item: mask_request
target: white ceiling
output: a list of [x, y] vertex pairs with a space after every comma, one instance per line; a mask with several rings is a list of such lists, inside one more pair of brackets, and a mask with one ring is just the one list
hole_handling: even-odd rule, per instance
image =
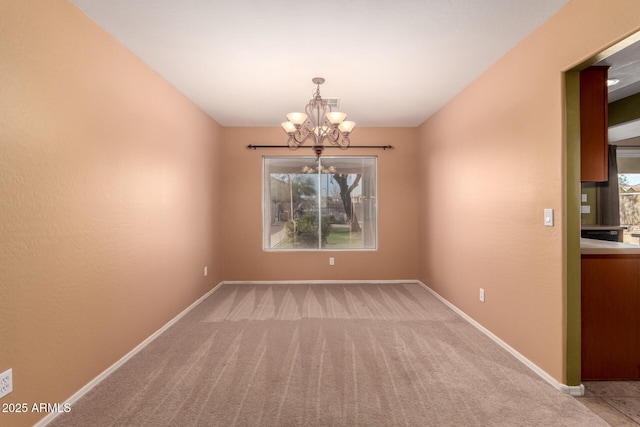
[[595, 64], [601, 66], [609, 66], [608, 73], [608, 78], [620, 80], [618, 84], [609, 87], [608, 92], [608, 99], [609, 103], [617, 101], [640, 92], [640, 42], [636, 42], [621, 50]]
[[327, 81], [320, 89], [323, 97], [341, 98], [340, 109], [361, 126], [417, 126], [446, 103], [502, 56], [569, 1], [565, 0], [364, 0], [311, 2], [302, 0], [70, 0], [81, 10], [223, 126], [278, 126], [288, 112], [302, 110], [315, 88], [310, 79], [321, 75]]

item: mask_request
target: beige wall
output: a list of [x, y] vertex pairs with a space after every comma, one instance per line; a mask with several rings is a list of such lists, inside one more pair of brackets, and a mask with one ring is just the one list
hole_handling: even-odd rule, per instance
[[[378, 149], [353, 149], [345, 155], [378, 155], [378, 209], [379, 250], [355, 252], [264, 252], [262, 246], [262, 156], [313, 155], [311, 150], [266, 149], [250, 150], [245, 147], [249, 144], [260, 145], [286, 145], [287, 135], [279, 128], [223, 128], [223, 170], [224, 272], [224, 280], [364, 280], [415, 279], [417, 275], [417, 128], [356, 128], [351, 136], [352, 145], [392, 145], [397, 148], [385, 151]], [[335, 258], [335, 265], [330, 267], [327, 259], [331, 256]], [[346, 154], [328, 149], [325, 154]]]
[[[66, 0], [37, 1], [2, 0], [0, 10], [0, 372], [13, 367], [14, 391], [1, 402], [30, 402], [61, 403], [222, 280], [219, 245], [220, 127]], [[32, 425], [42, 414], [1, 415], [0, 425]], [[209, 266], [209, 277], [203, 277], [203, 266]]]
[[[566, 214], [564, 207], [565, 170], [563, 73], [640, 27], [640, 2], [633, 0], [572, 0], [569, 4], [504, 57], [420, 127], [420, 279], [563, 384], [566, 376], [565, 353], [566, 274], [564, 242]], [[543, 208], [555, 208], [555, 227], [543, 227]], [[481, 287], [486, 290], [486, 302], [480, 304], [478, 294]]]

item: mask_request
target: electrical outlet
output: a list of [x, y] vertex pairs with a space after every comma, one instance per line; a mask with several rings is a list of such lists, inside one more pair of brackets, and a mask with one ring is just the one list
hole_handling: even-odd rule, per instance
[[335, 263], [334, 257], [330, 257], [329, 260], [329, 265], [333, 266]]
[[479, 297], [480, 301], [484, 303], [485, 301], [485, 290], [482, 288], [480, 288], [479, 293]]
[[12, 369], [10, 369], [0, 374], [0, 398], [5, 396], [12, 392]]
[[207, 276], [208, 274], [208, 268], [206, 265], [204, 268], [204, 276]]

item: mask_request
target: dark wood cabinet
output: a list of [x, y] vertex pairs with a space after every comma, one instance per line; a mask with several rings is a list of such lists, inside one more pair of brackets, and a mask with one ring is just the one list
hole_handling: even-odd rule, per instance
[[591, 181], [600, 182], [608, 180], [608, 107], [607, 74], [608, 67], [594, 66], [580, 72], [580, 132], [581, 181]]
[[582, 335], [582, 380], [605, 380], [640, 379], [640, 255], [606, 255], [582, 255], [582, 293], [581, 297]]

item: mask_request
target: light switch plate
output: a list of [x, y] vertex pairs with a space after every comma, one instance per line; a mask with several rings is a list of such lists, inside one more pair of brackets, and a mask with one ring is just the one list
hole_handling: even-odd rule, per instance
[[552, 227], [554, 224], [554, 216], [553, 209], [545, 208], [544, 211], [544, 225], [547, 226]]
[[590, 210], [591, 206], [589, 205], [582, 205], [581, 208], [581, 213], [586, 214], [590, 213]]
[[582, 203], [586, 203], [587, 201], [587, 194], [581, 194], [581, 201]]

